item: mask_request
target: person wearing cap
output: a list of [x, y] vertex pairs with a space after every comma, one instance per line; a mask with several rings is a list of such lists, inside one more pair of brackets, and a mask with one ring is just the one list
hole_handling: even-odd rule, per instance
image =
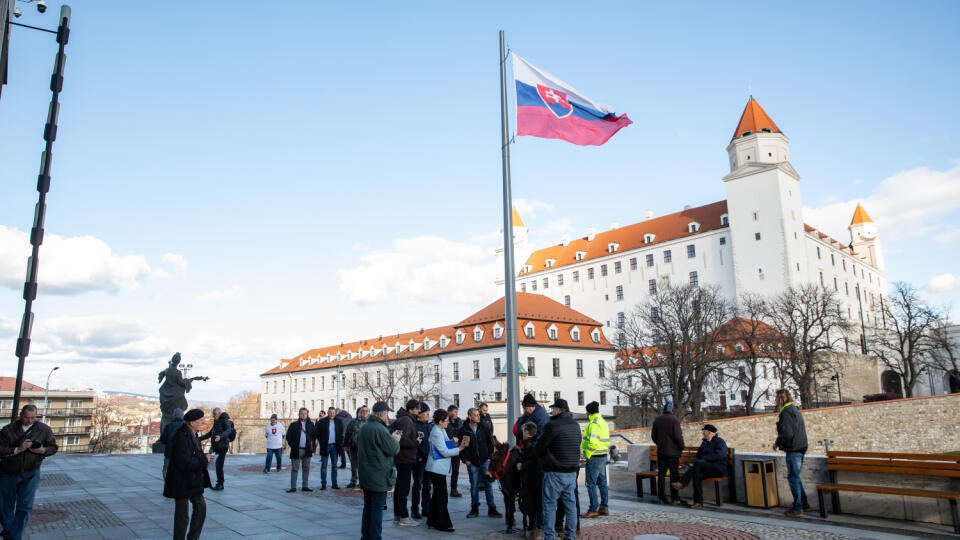
[[680, 478], [679, 467], [679, 460], [685, 448], [680, 420], [673, 413], [674, 408], [672, 401], [667, 401], [664, 406], [663, 413], [656, 417], [651, 427], [651, 438], [657, 449], [657, 494], [661, 504], [676, 504], [680, 502], [679, 492], [671, 484], [670, 489], [670, 497], [669, 502], [665, 493], [667, 473], [673, 480]]
[[310, 461], [317, 448], [317, 433], [315, 424], [309, 417], [309, 410], [304, 407], [299, 409], [298, 420], [291, 423], [286, 432], [286, 440], [290, 449], [291, 473], [290, 487], [286, 493], [292, 493], [296, 491], [298, 471], [302, 469], [302, 491], [309, 492], [314, 491], [309, 486]]
[[[515, 423], [513, 428], [514, 434], [519, 446], [523, 445], [525, 441], [529, 441], [535, 444], [543, 432], [543, 430], [549, 420], [549, 416], [544, 408], [538, 404], [533, 394], [528, 393], [523, 397], [522, 402], [523, 414]], [[525, 437], [520, 431], [527, 422], [532, 422], [537, 426], [538, 430], [532, 439]]]
[[606, 468], [610, 442], [609, 428], [599, 411], [599, 402], [593, 401], [585, 405], [589, 420], [584, 430], [581, 446], [586, 462], [586, 473], [585, 482], [589, 497], [589, 510], [579, 517], [586, 518], [593, 518], [609, 514], [608, 507], [608, 492]]
[[705, 424], [702, 430], [703, 440], [699, 448], [694, 461], [683, 475], [680, 481], [673, 482], [672, 486], [679, 490], [693, 482], [693, 497], [694, 503], [690, 508], [697, 509], [702, 508], [703, 500], [702, 482], [704, 478], [726, 476], [726, 464], [728, 457], [728, 447], [724, 440], [717, 435], [717, 428], [711, 424]]
[[792, 403], [792, 398], [789, 391], [784, 388], [776, 391], [776, 403], [779, 410], [779, 417], [776, 425], [777, 437], [772, 447], [774, 451], [781, 450], [786, 453], [786, 462], [788, 475], [787, 479], [794, 499], [793, 507], [785, 512], [786, 516], [797, 517], [802, 517], [805, 510], [810, 508], [800, 477], [805, 453], [808, 448], [808, 441], [803, 417], [798, 407]]
[[265, 474], [269, 473], [273, 458], [276, 457], [277, 464], [276, 471], [280, 472], [282, 468], [281, 459], [283, 442], [285, 435], [285, 430], [282, 424], [278, 424], [278, 417], [275, 413], [270, 416], [270, 423], [265, 427], [266, 449], [266, 458], [264, 472]]
[[[175, 500], [173, 540], [199, 539], [205, 519], [206, 506], [203, 494], [205, 488], [212, 487], [207, 466], [215, 457], [211, 454], [205, 454], [197, 434], [202, 428], [204, 412], [199, 409], [193, 409], [184, 414], [184, 423], [174, 434], [171, 440], [171, 461], [164, 483], [163, 496]], [[192, 516], [188, 516], [188, 501], [192, 508]]]
[[164, 428], [159, 440], [164, 446], [164, 462], [161, 475], [165, 478], [169, 467], [171, 444], [172, 438], [174, 433], [183, 426], [184, 422], [183, 417], [185, 412], [180, 408], [175, 408], [173, 412], [173, 418]]
[[399, 453], [401, 436], [398, 432], [391, 435], [387, 427], [391, 410], [386, 402], [380, 401], [374, 404], [371, 414], [360, 428], [358, 436], [358, 460], [359, 484], [363, 492], [363, 507], [361, 533], [361, 540], [382, 540], [382, 522], [387, 493], [396, 484], [396, 474], [394, 470], [394, 457]]
[[425, 402], [420, 402], [419, 411], [416, 421], [417, 438], [419, 442], [417, 453], [417, 464], [414, 471], [411, 498], [411, 518], [418, 519], [426, 516], [430, 509], [431, 483], [425, 472], [430, 446], [429, 435], [433, 426], [431, 422], [431, 417], [429, 404]]
[[572, 419], [566, 399], [557, 399], [550, 407], [551, 415], [536, 446], [536, 454], [540, 461], [544, 472], [542, 492], [543, 521], [544, 540], [552, 540], [555, 536], [555, 529], [546, 525], [553, 522], [556, 515], [558, 500], [563, 503], [565, 538], [575, 539], [578, 520], [576, 502], [577, 477], [579, 470], [581, 435], [580, 426]]
[[410, 518], [407, 500], [410, 492], [412, 477], [417, 465], [417, 454], [420, 442], [417, 437], [416, 419], [419, 414], [420, 401], [411, 399], [406, 402], [406, 407], [397, 408], [396, 418], [390, 428], [391, 433], [399, 433], [400, 452], [395, 455], [394, 462], [397, 471], [396, 484], [393, 497], [394, 515], [394, 524], [402, 526], [419, 526], [418, 522]]
[[[458, 408], [456, 404], [452, 404], [447, 407], [448, 417], [448, 423], [445, 429], [449, 439], [458, 438], [464, 422], [458, 416]], [[457, 488], [461, 459], [458, 455], [450, 458], [451, 462], [450, 487], [449, 497], [457, 498], [463, 497]]]

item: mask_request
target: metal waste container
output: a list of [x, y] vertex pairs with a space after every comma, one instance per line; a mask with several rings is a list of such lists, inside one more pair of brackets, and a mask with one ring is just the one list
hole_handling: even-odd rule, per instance
[[743, 461], [743, 473], [745, 484], [746, 502], [747, 506], [765, 508], [779, 506], [776, 469], [776, 459], [749, 459]]

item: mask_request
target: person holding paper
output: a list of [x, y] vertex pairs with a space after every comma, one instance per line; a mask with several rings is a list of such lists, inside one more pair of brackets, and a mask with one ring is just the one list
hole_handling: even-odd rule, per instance
[[450, 440], [446, 432], [446, 428], [449, 422], [448, 412], [440, 408], [433, 413], [433, 426], [430, 431], [429, 439], [430, 445], [425, 471], [432, 483], [433, 491], [426, 523], [428, 527], [447, 532], [455, 532], [447, 508], [448, 503], [447, 478], [451, 470], [451, 457], [459, 455], [462, 448], [470, 442], [464, 439], [457, 448], [457, 439]]

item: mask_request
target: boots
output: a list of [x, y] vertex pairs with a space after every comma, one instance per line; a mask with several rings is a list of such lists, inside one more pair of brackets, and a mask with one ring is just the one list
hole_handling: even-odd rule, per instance
[[491, 517], [502, 517], [503, 515], [497, 511], [496, 507], [494, 506], [488, 506], [488, 516]]
[[478, 517], [479, 513], [479, 506], [472, 506], [471, 509], [470, 513], [468, 513], [466, 517], [469, 518], [473, 518]]

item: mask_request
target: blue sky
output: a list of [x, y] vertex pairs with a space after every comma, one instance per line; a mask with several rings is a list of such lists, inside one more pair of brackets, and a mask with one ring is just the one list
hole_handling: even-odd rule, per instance
[[[959, 4], [929, 1], [911, 6], [891, 2], [688, 4], [595, 3], [586, 13], [581, 4], [479, 3], [374, 3], [330, 5], [317, 2], [247, 3], [230, 10], [199, 4], [160, 10], [147, 2], [91, 2], [75, 5], [47, 220], [34, 346], [26, 378], [40, 385], [52, 365], [62, 365], [53, 384], [154, 392], [155, 374], [176, 349], [213, 380], [194, 391], [197, 398], [224, 399], [235, 391], [257, 388], [256, 374], [308, 347], [460, 320], [498, 295], [492, 284], [500, 214], [498, 30], [505, 29], [511, 50], [635, 121], [601, 148], [522, 137], [512, 146], [514, 193], [536, 246], [558, 242], [561, 235], [640, 221], [646, 209], [660, 215], [724, 198], [725, 149], [750, 91], [791, 140], [792, 164], [801, 173], [806, 221], [845, 241], [855, 200], [862, 200], [881, 230], [890, 280], [909, 280], [938, 302], [954, 301], [960, 281], [960, 162], [957, 54]], [[55, 43], [50, 35], [16, 27], [11, 42], [10, 81], [0, 98], [0, 350], [9, 351], [6, 375], [15, 374], [14, 343], [22, 310], [23, 236], [30, 225]], [[52, 1], [45, 16], [22, 2], [22, 23], [53, 27], [60, 4]]]

